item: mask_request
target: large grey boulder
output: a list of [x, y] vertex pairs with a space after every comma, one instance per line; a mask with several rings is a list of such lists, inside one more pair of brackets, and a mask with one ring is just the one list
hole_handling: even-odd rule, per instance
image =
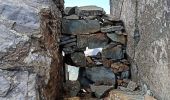
[[74, 34], [76, 35], [81, 34], [85, 34], [94, 33], [100, 31], [100, 25], [99, 21], [95, 20], [67, 20], [63, 19], [62, 24], [62, 33], [65, 34]]
[[36, 90], [36, 74], [32, 74], [26, 71], [10, 71], [0, 70], [0, 100], [26, 100], [24, 99], [31, 100], [36, 100], [37, 96], [38, 97], [37, 93], [38, 93]]
[[100, 7], [94, 6], [83, 6], [81, 7], [77, 7], [75, 10], [76, 14], [79, 16], [93, 16], [104, 15], [105, 13], [104, 9]]
[[115, 74], [111, 71], [111, 69], [103, 67], [93, 67], [91, 68], [86, 68], [86, 76], [89, 80], [93, 81], [96, 85], [102, 85], [100, 84], [109, 85], [113, 85], [113, 87], [116, 83], [115, 79], [116, 80]]

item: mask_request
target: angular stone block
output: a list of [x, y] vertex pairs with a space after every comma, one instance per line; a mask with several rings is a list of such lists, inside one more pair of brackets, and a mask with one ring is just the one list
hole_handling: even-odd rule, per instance
[[76, 53], [72, 53], [71, 56], [72, 61], [75, 65], [76, 66], [82, 67], [86, 67], [86, 58], [84, 52], [74, 52]]
[[105, 47], [108, 43], [109, 42], [109, 38], [103, 33], [98, 33], [94, 34], [91, 34], [88, 39], [88, 47], [91, 49], [97, 48], [101, 48]]
[[76, 35], [81, 34], [85, 34], [94, 33], [100, 31], [100, 25], [99, 21], [95, 20], [67, 20], [63, 19], [62, 24], [62, 33], [65, 34], [74, 34]]
[[75, 14], [75, 9], [78, 7], [74, 6], [76, 7], [67, 7], [64, 9], [64, 13], [67, 15], [70, 15]]
[[77, 7], [76, 10], [76, 14], [79, 16], [93, 16], [104, 15], [105, 13], [104, 9], [100, 7], [94, 6], [83, 6], [81, 7]]
[[107, 85], [113, 85], [114, 87], [115, 83], [115, 79], [116, 79], [115, 75], [111, 70], [111, 69], [103, 67], [94, 67], [90, 68], [86, 68], [86, 77], [97, 85], [102, 85], [100, 84], [104, 85], [102, 84]]
[[123, 35], [119, 35], [115, 33], [107, 33], [107, 35], [112, 41], [117, 42], [122, 44], [126, 44], [126, 37]]
[[124, 58], [123, 49], [122, 51], [122, 46], [120, 45], [116, 45], [118, 46], [111, 46], [107, 47], [102, 50], [102, 58], [107, 58], [115, 60]]

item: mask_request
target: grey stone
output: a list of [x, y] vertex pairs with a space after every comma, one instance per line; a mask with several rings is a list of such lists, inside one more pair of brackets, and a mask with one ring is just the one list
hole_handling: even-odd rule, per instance
[[75, 14], [75, 9], [78, 7], [74, 6], [76, 7], [67, 7], [64, 9], [64, 13], [67, 15], [71, 15]]
[[104, 19], [110, 21], [115, 21], [114, 17], [110, 15], [107, 14], [101, 17]]
[[123, 26], [104, 26], [106, 27], [101, 27], [101, 32], [106, 33], [110, 32], [121, 31], [123, 28]]
[[109, 38], [103, 33], [98, 33], [94, 34], [91, 34], [88, 39], [88, 48], [92, 49], [97, 48], [101, 48], [105, 47], [108, 43], [109, 42]]
[[6, 51], [10, 48], [16, 48], [16, 46], [19, 42], [23, 41], [24, 42], [28, 41], [29, 38], [26, 36], [20, 34], [16, 32], [11, 30], [4, 25], [0, 25], [0, 31], [1, 29], [0, 34], [0, 52], [8, 52]]
[[99, 21], [95, 20], [63, 20], [62, 23], [62, 29], [63, 27], [62, 32], [64, 34], [76, 34], [74, 35], [81, 34], [85, 34], [94, 33], [100, 31], [100, 26]]
[[[1, 93], [0, 96], [0, 100], [17, 100], [21, 99], [22, 100], [26, 99], [31, 100], [36, 100], [37, 96], [38, 97], [36, 89], [36, 74], [32, 74], [27, 72], [28, 71], [10, 71], [0, 70], [0, 93]], [[1, 89], [2, 89], [4, 90], [1, 91]]]
[[72, 39], [71, 39], [60, 42], [60, 45], [64, 45], [70, 43], [76, 42], [76, 40], [78, 39], [74, 38]]
[[79, 49], [83, 49], [84, 52], [85, 50], [88, 45], [88, 41], [89, 35], [78, 35], [77, 38], [77, 48]]
[[86, 67], [86, 58], [84, 52], [76, 52], [71, 54], [71, 58], [73, 62], [74, 65], [75, 63], [75, 66], [84, 67]]
[[100, 84], [109, 85], [113, 85], [114, 87], [115, 83], [115, 77], [116, 79], [115, 74], [111, 71], [112, 70], [104, 67], [93, 67], [91, 68], [86, 68], [86, 76], [89, 80], [93, 81], [96, 85], [102, 85]]
[[0, 97], [3, 97], [7, 95], [7, 94], [10, 89], [10, 82], [2, 76], [0, 76]]
[[62, 17], [65, 19], [72, 20], [78, 20], [79, 18], [79, 16], [75, 15], [71, 15], [70, 16], [66, 16]]
[[130, 72], [129, 71], [125, 71], [121, 73], [121, 79], [128, 79], [130, 76]]
[[100, 85], [98, 86], [92, 85], [90, 85], [90, 87], [92, 91], [93, 92], [94, 92], [96, 97], [99, 98], [101, 98], [107, 94], [105, 93], [108, 93], [112, 88], [113, 90], [114, 86]]
[[107, 47], [102, 50], [102, 58], [110, 58], [114, 60], [120, 59], [124, 58], [124, 55], [122, 50], [122, 46], [120, 45], [116, 45], [118, 46], [111, 46]]
[[123, 35], [119, 35], [115, 33], [107, 33], [107, 35], [112, 41], [117, 42], [122, 44], [126, 44], [126, 37]]
[[77, 95], [80, 90], [80, 83], [77, 81], [66, 81], [66, 83], [64, 83], [64, 91], [65, 91], [67, 96], [72, 97], [78, 96]]
[[22, 33], [32, 34], [33, 32], [37, 32], [39, 28], [39, 18], [38, 14], [40, 10], [41, 9], [45, 7], [48, 7], [48, 0], [40, 0], [42, 1], [36, 0], [22, 0], [16, 1], [7, 0], [3, 1], [0, 1], [0, 13], [1, 11], [0, 17], [0, 21], [1, 19], [4, 20], [13, 21], [16, 23], [14, 24], [9, 28], [12, 28], [17, 31], [17, 32]]
[[62, 49], [65, 54], [70, 54], [75, 52], [75, 48], [71, 47], [66, 47], [62, 48]]
[[79, 16], [91, 16], [104, 15], [105, 13], [104, 9], [100, 7], [94, 6], [84, 6], [76, 8], [76, 14]]

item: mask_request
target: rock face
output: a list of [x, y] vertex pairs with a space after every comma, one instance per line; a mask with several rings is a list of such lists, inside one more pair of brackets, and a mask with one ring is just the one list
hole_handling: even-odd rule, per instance
[[[54, 68], [61, 67], [63, 66], [60, 63], [61, 59], [59, 53], [58, 47], [55, 42], [57, 41], [59, 37], [58, 35], [61, 31], [60, 29], [62, 13], [61, 13], [63, 5], [63, 0], [57, 0], [60, 7], [55, 5], [53, 1], [45, 0], [4, 0], [0, 2], [0, 43], [0, 100], [19, 100], [17, 99], [25, 100], [23, 99], [32, 100], [39, 100], [42, 98], [45, 100], [54, 100], [61, 97], [56, 95], [57, 90], [56, 91], [55, 87], [59, 86], [60, 82], [53, 81], [59, 79], [60, 75], [60, 71]], [[49, 13], [47, 11], [45, 14], [40, 13], [40, 10], [48, 7], [49, 11], [54, 12], [53, 8], [55, 8], [55, 15], [49, 15], [53, 16], [50, 20], [50, 25], [44, 22], [49, 22], [48, 18], [43, 19], [43, 16], [47, 17]], [[55, 34], [54, 37], [50, 36], [49, 34]], [[51, 89], [49, 84], [54, 85]], [[55, 25], [57, 27], [50, 27]], [[62, 91], [59, 87], [58, 90]], [[39, 15], [41, 15], [42, 21]], [[52, 30], [49, 30], [49, 27], [52, 29]], [[58, 83], [55, 85], [52, 83]], [[48, 91], [51, 91], [50, 95]], [[55, 19], [55, 24], [53, 23]], [[57, 72], [59, 75], [56, 75]]]
[[35, 99], [39, 96], [38, 95], [36, 88], [36, 74], [32, 74], [27, 71], [8, 71], [0, 70], [0, 99], [3, 100], [7, 100], [5, 99], [12, 100], [16, 100], [20, 99], [25, 100], [23, 99], [33, 100], [37, 100]]
[[[134, 62], [135, 62], [132, 68], [133, 69], [138, 69], [138, 71], [133, 71], [132, 76], [133, 78], [137, 74], [138, 74], [140, 79], [145, 83], [146, 83], [157, 99], [162, 100], [168, 100], [170, 97], [169, 92], [170, 94], [170, 87], [169, 82], [170, 84], [169, 78], [170, 74], [169, 73], [170, 71], [169, 66], [170, 68], [169, 61], [170, 51], [168, 47], [169, 47], [169, 40], [170, 36], [169, 34], [170, 26], [169, 28], [170, 22], [169, 14], [170, 10], [170, 4], [169, 0], [160, 1], [158, 0], [154, 1], [154, 0], [147, 1], [143, 0], [139, 0], [137, 3], [137, 9], [136, 6], [136, 1], [132, 0], [124, 0], [122, 4], [121, 0], [120, 1], [116, 0], [111, 0], [111, 5], [112, 15], [116, 15], [116, 9], [114, 5], [114, 2], [119, 2], [117, 3], [119, 14], [119, 19], [123, 20], [128, 34], [128, 43], [127, 52], [130, 57], [133, 58]], [[139, 29], [139, 32], [140, 40], [138, 44], [135, 39], [134, 36], [135, 25], [138, 25]], [[135, 14], [136, 16], [135, 10], [139, 11], [138, 12], [137, 18], [138, 22], [135, 22]], [[119, 8], [123, 8], [120, 12]]]

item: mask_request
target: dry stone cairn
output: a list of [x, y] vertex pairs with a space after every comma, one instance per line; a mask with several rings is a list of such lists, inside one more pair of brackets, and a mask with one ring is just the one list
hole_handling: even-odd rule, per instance
[[[62, 35], [60, 39], [60, 46], [65, 54], [65, 63], [66, 63], [73, 66], [80, 67], [78, 80], [80, 84], [81, 88], [86, 89], [90, 88], [93, 93], [94, 91], [96, 97], [101, 98], [102, 98], [106, 91], [113, 88], [117, 88], [120, 86], [125, 86], [125, 88], [128, 84], [127, 80], [129, 79], [130, 75], [129, 63], [126, 59], [126, 46], [127, 38], [126, 40], [127, 35], [125, 31], [125, 27], [121, 21], [116, 21], [111, 17], [105, 13], [104, 9], [96, 6], [84, 6], [82, 7], [66, 7], [65, 10], [65, 14], [63, 18], [62, 25]], [[103, 48], [102, 52], [100, 52], [96, 55], [90, 56], [85, 56], [84, 51], [86, 50], [86, 46], [87, 47], [91, 49], [99, 48]], [[77, 84], [77, 88], [78, 86], [79, 88], [79, 84]], [[74, 87], [76, 87], [75, 83]], [[77, 89], [73, 92], [77, 91]], [[97, 88], [96, 93], [95, 91]]]

